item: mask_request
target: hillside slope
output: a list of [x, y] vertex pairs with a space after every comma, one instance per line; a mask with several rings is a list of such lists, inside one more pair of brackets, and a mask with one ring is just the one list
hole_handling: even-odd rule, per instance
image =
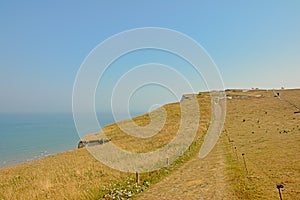
[[[103, 197], [103, 188], [113, 188], [115, 184], [134, 176], [132, 173], [123, 173], [108, 167], [95, 159], [87, 150], [86, 148], [82, 148], [50, 156], [43, 159], [14, 166], [5, 168], [0, 170], [0, 199], [81, 199], [97, 199]], [[118, 124], [112, 124], [105, 127], [98, 133], [88, 135], [85, 139], [100, 139], [98, 135], [104, 132], [111, 142], [126, 150], [134, 152], [145, 152], [157, 149], [168, 143], [177, 133], [180, 122], [180, 103], [165, 104], [162, 108], [165, 112], [167, 117], [163, 127], [156, 135], [151, 138], [140, 139], [126, 134], [119, 128]], [[198, 131], [195, 139], [201, 138], [205, 132], [210, 118], [210, 98], [208, 94], [203, 94], [198, 96], [198, 100], [201, 107], [201, 117]], [[148, 125], [152, 117], [160, 117], [155, 111], [132, 119], [137, 125], [142, 127]], [[152, 179], [156, 179], [156, 173], [144, 174]], [[126, 125], [129, 120], [118, 122]], [[193, 122], [192, 116], [189, 116]]]
[[284, 188], [280, 190], [284, 199], [300, 199], [300, 189], [299, 185], [300, 179], [300, 114], [294, 113], [300, 105], [300, 90], [296, 90], [264, 91], [256, 90], [244, 92], [235, 90], [226, 92], [229, 98], [227, 102], [227, 116], [223, 134], [217, 145], [211, 153], [204, 159], [195, 158], [188, 162], [176, 172], [172, 174], [153, 187], [141, 195], [136, 199], [253, 199], [280, 199], [276, 185], [283, 184]]
[[[283, 184], [284, 188], [280, 190], [284, 199], [300, 199], [300, 114], [296, 112], [300, 104], [300, 90], [284, 90], [276, 91], [254, 90], [248, 91], [228, 90], [227, 111], [226, 120], [222, 135], [212, 152], [205, 159], [200, 159], [197, 154], [181, 166], [175, 168], [164, 178], [136, 197], [142, 199], [273, 199], [279, 199], [276, 184]], [[104, 165], [92, 157], [85, 148], [55, 155], [39, 160], [0, 170], [0, 199], [99, 199], [103, 197], [102, 191], [104, 187], [114, 187], [115, 183], [121, 182], [135, 175], [128, 173], [123, 173], [112, 169]], [[113, 143], [129, 151], [138, 152], [146, 152], [161, 147], [169, 142], [175, 136], [180, 122], [179, 103], [164, 105], [167, 116], [166, 123], [158, 134], [151, 138], [141, 139], [127, 135], [115, 124], [109, 125], [102, 130]], [[197, 95], [201, 110], [201, 116], [199, 129], [195, 138], [197, 142], [202, 141], [210, 120], [210, 98], [208, 94]], [[133, 119], [140, 126], [146, 126], [150, 121], [150, 113]], [[141, 182], [145, 176], [157, 180], [158, 172], [141, 175]], [[97, 138], [97, 133], [86, 137]], [[170, 169], [166, 167], [162, 171]], [[126, 120], [121, 122], [126, 124]]]

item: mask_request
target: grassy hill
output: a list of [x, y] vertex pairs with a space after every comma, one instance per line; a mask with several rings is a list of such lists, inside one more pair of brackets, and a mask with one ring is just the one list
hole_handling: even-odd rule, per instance
[[[235, 195], [243, 199], [279, 199], [279, 196], [276, 184], [284, 183], [284, 187], [282, 190], [283, 199], [300, 199], [300, 189], [299, 185], [300, 179], [300, 114], [295, 113], [300, 105], [300, 90], [279, 90], [274, 93], [279, 93], [279, 97], [275, 96], [273, 91], [251, 91], [246, 94], [251, 95], [261, 95], [261, 97], [255, 98], [236, 98], [227, 102], [227, 115], [225, 127], [223, 135], [227, 137], [228, 143], [228, 150], [230, 154], [228, 158], [228, 171], [232, 178], [231, 184], [235, 189]], [[242, 156], [243, 152], [246, 164], [246, 169]]]
[[[125, 173], [114, 170], [97, 161], [84, 147], [83, 149], [74, 150], [47, 157], [43, 159], [3, 169], [0, 170], [0, 199], [96, 199], [100, 198], [119, 184], [133, 179], [134, 174], [130, 173]], [[180, 120], [180, 107], [179, 103], [174, 103], [163, 106], [167, 116], [166, 121], [161, 131], [152, 138], [140, 139], [127, 135], [115, 124], [109, 125], [103, 128], [103, 130], [111, 142], [127, 150], [135, 152], [144, 152], [156, 149], [169, 142], [177, 132]], [[195, 140], [200, 140], [205, 132], [209, 122], [210, 96], [207, 94], [199, 95], [199, 103], [201, 107], [201, 119], [199, 129]], [[162, 177], [169, 173], [162, 170], [154, 172], [142, 174], [140, 178], [142, 183], [147, 179], [151, 184], [158, 181]], [[144, 126], [150, 123], [150, 117], [157, 117], [155, 111], [152, 113], [148, 113], [133, 119], [136, 124], [140, 126]], [[181, 159], [173, 164], [178, 166], [191, 156], [191, 148]], [[97, 138], [97, 133], [85, 137], [86, 140]], [[130, 182], [131, 187], [134, 187], [134, 180]], [[126, 124], [128, 119], [119, 123]]]
[[[277, 91], [255, 90], [248, 91], [234, 90], [228, 90], [227, 111], [226, 121], [221, 138], [211, 155], [205, 160], [201, 160], [196, 156], [200, 148], [210, 120], [210, 96], [206, 93], [197, 96], [201, 111], [200, 126], [192, 146], [177, 160], [173, 164], [154, 172], [141, 174], [139, 185], [135, 184], [135, 174], [125, 173], [114, 170], [104, 165], [92, 157], [85, 148], [66, 152], [47, 157], [43, 159], [0, 170], [0, 199], [99, 199], [106, 195], [107, 199], [116, 196], [130, 196], [143, 190], [148, 189], [136, 198], [149, 199], [160, 196], [169, 199], [173, 199], [175, 193], [179, 199], [199, 198], [200, 193], [211, 194], [220, 189], [218, 196], [207, 196], [217, 199], [279, 199], [276, 184], [283, 183], [282, 196], [286, 199], [300, 199], [300, 190], [299, 186], [300, 178], [300, 114], [294, 113], [300, 105], [300, 90], [283, 90]], [[138, 152], [147, 152], [158, 148], [168, 143], [176, 135], [180, 121], [180, 103], [166, 104], [163, 108], [166, 112], [166, 122], [158, 134], [150, 138], [140, 139], [126, 134], [115, 124], [109, 125], [102, 130], [113, 143], [129, 151]], [[150, 121], [150, 117], [160, 117], [153, 112], [132, 119], [140, 126], [146, 126]], [[216, 171], [222, 173], [213, 181], [209, 181]], [[86, 136], [86, 140], [97, 138], [97, 134]], [[120, 123], [127, 124], [126, 120]], [[209, 163], [215, 163], [212, 167]], [[204, 162], [209, 165], [203, 166]], [[279, 93], [279, 97], [275, 94]]]

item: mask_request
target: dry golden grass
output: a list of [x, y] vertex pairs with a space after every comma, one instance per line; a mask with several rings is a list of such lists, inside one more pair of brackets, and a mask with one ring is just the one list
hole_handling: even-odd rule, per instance
[[[62, 153], [39, 160], [0, 170], [0, 199], [97, 199], [101, 197], [99, 191], [111, 183], [123, 180], [133, 174], [124, 173], [114, 170], [104, 165], [95, 159], [84, 148]], [[152, 149], [157, 149], [170, 141], [176, 134], [179, 126], [180, 118], [180, 107], [179, 103], [172, 103], [164, 106], [167, 116], [166, 122], [160, 132], [152, 138], [140, 139], [128, 135], [118, 128], [118, 124], [113, 124], [103, 128], [103, 130], [111, 140], [115, 144], [125, 149], [136, 152], [146, 152]], [[199, 140], [206, 130], [210, 114], [210, 96], [204, 93], [198, 97], [201, 108], [201, 122], [197, 137]], [[150, 121], [151, 114], [147, 114], [133, 119], [138, 126], [146, 126]], [[97, 134], [87, 136], [87, 138], [97, 138]], [[155, 118], [155, 111], [152, 113]], [[127, 123], [125, 121], [119, 123]]]
[[[234, 98], [227, 100], [227, 115], [222, 138], [218, 143], [226, 146], [225, 151], [217, 155], [225, 155], [226, 163], [225, 177], [221, 183], [225, 185], [228, 199], [279, 199], [276, 184], [283, 183], [285, 187], [282, 191], [283, 199], [300, 199], [300, 189], [299, 185], [300, 179], [300, 114], [295, 114], [296, 108], [287, 103], [284, 99], [300, 107], [300, 90], [284, 90], [279, 91], [281, 99], [274, 97], [273, 91], [255, 90], [246, 92], [235, 90], [226, 93]], [[55, 155], [36, 161], [0, 170], [0, 199], [99, 199], [99, 191], [110, 183], [116, 181], [124, 180], [129, 174], [110, 169], [96, 160], [84, 149], [80, 149]], [[142, 139], [127, 135], [115, 124], [107, 126], [103, 130], [113, 143], [127, 150], [135, 152], [146, 152], [160, 147], [167, 143], [176, 135], [180, 118], [179, 103], [164, 105], [168, 119], [159, 133], [151, 138]], [[208, 94], [198, 95], [201, 111], [201, 121], [196, 140], [202, 138], [210, 119], [210, 99]], [[151, 115], [146, 114], [133, 119], [140, 127], [149, 125]], [[241, 153], [245, 153], [245, 157], [248, 173], [245, 169]], [[179, 172], [178, 180], [182, 180]], [[199, 163], [194, 158], [192, 162]], [[194, 165], [189, 163], [185, 167]], [[97, 134], [88, 137], [97, 137]], [[192, 182], [186, 184], [199, 184]], [[181, 190], [178, 184], [177, 189]]]
[[[300, 189], [299, 185], [300, 179], [300, 114], [293, 114], [297, 109], [284, 101], [274, 97], [273, 91], [250, 91], [245, 95], [262, 95], [262, 98], [238, 98], [227, 101], [227, 115], [224, 133], [228, 138], [230, 156], [228, 159], [228, 172], [232, 178], [232, 185], [235, 191], [235, 195], [240, 197], [240, 199], [276, 199], [280, 198], [275, 184], [284, 183], [285, 187], [282, 191], [283, 195], [283, 199], [300, 199]], [[280, 93], [280, 97], [296, 104], [300, 105], [300, 90], [275, 91]], [[241, 154], [245, 154], [246, 165], [248, 170], [248, 175], [246, 172]], [[244, 96], [244, 93], [239, 94]]]
[[[116, 124], [112, 124], [105, 127], [102, 130], [109, 139], [115, 144], [123, 149], [134, 152], [148, 152], [159, 148], [170, 142], [176, 135], [178, 131], [180, 125], [181, 115], [181, 108], [179, 103], [172, 103], [163, 106], [163, 107], [146, 114], [132, 119], [134, 123], [138, 126], [144, 127], [148, 125], [151, 121], [151, 117], [156, 118], [161, 117], [160, 113], [165, 111], [166, 115], [166, 120], [161, 130], [156, 134], [152, 137], [146, 138], [142, 138], [136, 137], [129, 135], [125, 132]], [[210, 97], [208, 93], [204, 93], [198, 96], [200, 108], [200, 115], [201, 115], [198, 133], [198, 137], [202, 136], [204, 130], [206, 130], [208, 124], [210, 119]], [[96, 134], [85, 137], [85, 140], [90, 140], [95, 139]], [[130, 120], [125, 120], [117, 123], [122, 125], [127, 124]]]
[[[283, 183], [285, 186], [282, 191], [283, 199], [300, 199], [299, 176], [300, 178], [300, 164], [299, 157], [300, 133], [299, 124], [300, 114], [294, 115], [295, 108], [285, 101], [274, 97], [273, 91], [269, 91], [255, 90], [246, 92], [235, 90], [226, 93], [234, 98], [227, 101], [227, 116], [223, 134], [216, 145], [213, 150], [205, 159], [193, 158], [178, 170], [144, 193], [140, 195], [140, 199], [222, 199], [226, 200], [241, 199], [248, 199], [252, 200], [259, 199], [279, 199], [278, 191], [275, 184]], [[292, 100], [294, 104], [300, 103], [300, 90], [290, 90], [288, 91], [279, 91], [281, 99]], [[241, 153], [245, 154], [246, 165], [248, 172], [246, 171]]]
[[[134, 152], [147, 152], [158, 148], [166, 144], [175, 136], [180, 124], [180, 108], [179, 104], [176, 103], [167, 105], [163, 106], [167, 113], [167, 118], [165, 124], [162, 129], [155, 136], [148, 138], [143, 139], [126, 134], [123, 130], [121, 130], [119, 126], [113, 125], [104, 128], [103, 130], [107, 137], [111, 139], [112, 142], [123, 149], [128, 150]], [[134, 118], [133, 121], [136, 125], [144, 127], [148, 125], [151, 121], [150, 114], [146, 114], [139, 117]], [[126, 119], [125, 121], [119, 123], [126, 123]]]
[[121, 178], [126, 176], [126, 174], [113, 170], [103, 165], [96, 160], [84, 149], [81, 149], [62, 153], [39, 160], [0, 170], [0, 199], [80, 199], [95, 198], [96, 190], [102, 189], [102, 186], [107, 185], [109, 182], [118, 180]]

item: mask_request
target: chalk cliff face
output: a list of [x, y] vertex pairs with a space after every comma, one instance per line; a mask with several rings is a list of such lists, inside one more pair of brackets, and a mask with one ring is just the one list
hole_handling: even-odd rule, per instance
[[81, 148], [88, 146], [92, 146], [104, 144], [110, 141], [111, 140], [103, 139], [100, 139], [96, 140], [87, 140], [89, 141], [84, 140], [80, 140], [78, 144], [78, 149]]

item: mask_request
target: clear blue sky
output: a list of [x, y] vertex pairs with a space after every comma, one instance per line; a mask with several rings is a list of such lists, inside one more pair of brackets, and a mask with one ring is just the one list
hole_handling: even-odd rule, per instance
[[72, 96], [72, 89], [77, 71], [84, 59], [95, 46], [112, 35], [133, 28], [154, 26], [173, 29], [188, 35], [194, 39], [206, 49], [217, 65], [221, 73], [226, 88], [249, 88], [253, 87], [268, 88], [278, 88], [282, 86], [289, 88], [300, 87], [299, 77], [300, 73], [300, 1], [257, 0], [251, 1], [204, 1], [198, 0], [190, 1], [158, 0], [148, 1], [138, 0], [124, 1], [104, 0], [92, 1], [7, 1], [2, 0], [0, 4], [0, 112], [71, 112]]

